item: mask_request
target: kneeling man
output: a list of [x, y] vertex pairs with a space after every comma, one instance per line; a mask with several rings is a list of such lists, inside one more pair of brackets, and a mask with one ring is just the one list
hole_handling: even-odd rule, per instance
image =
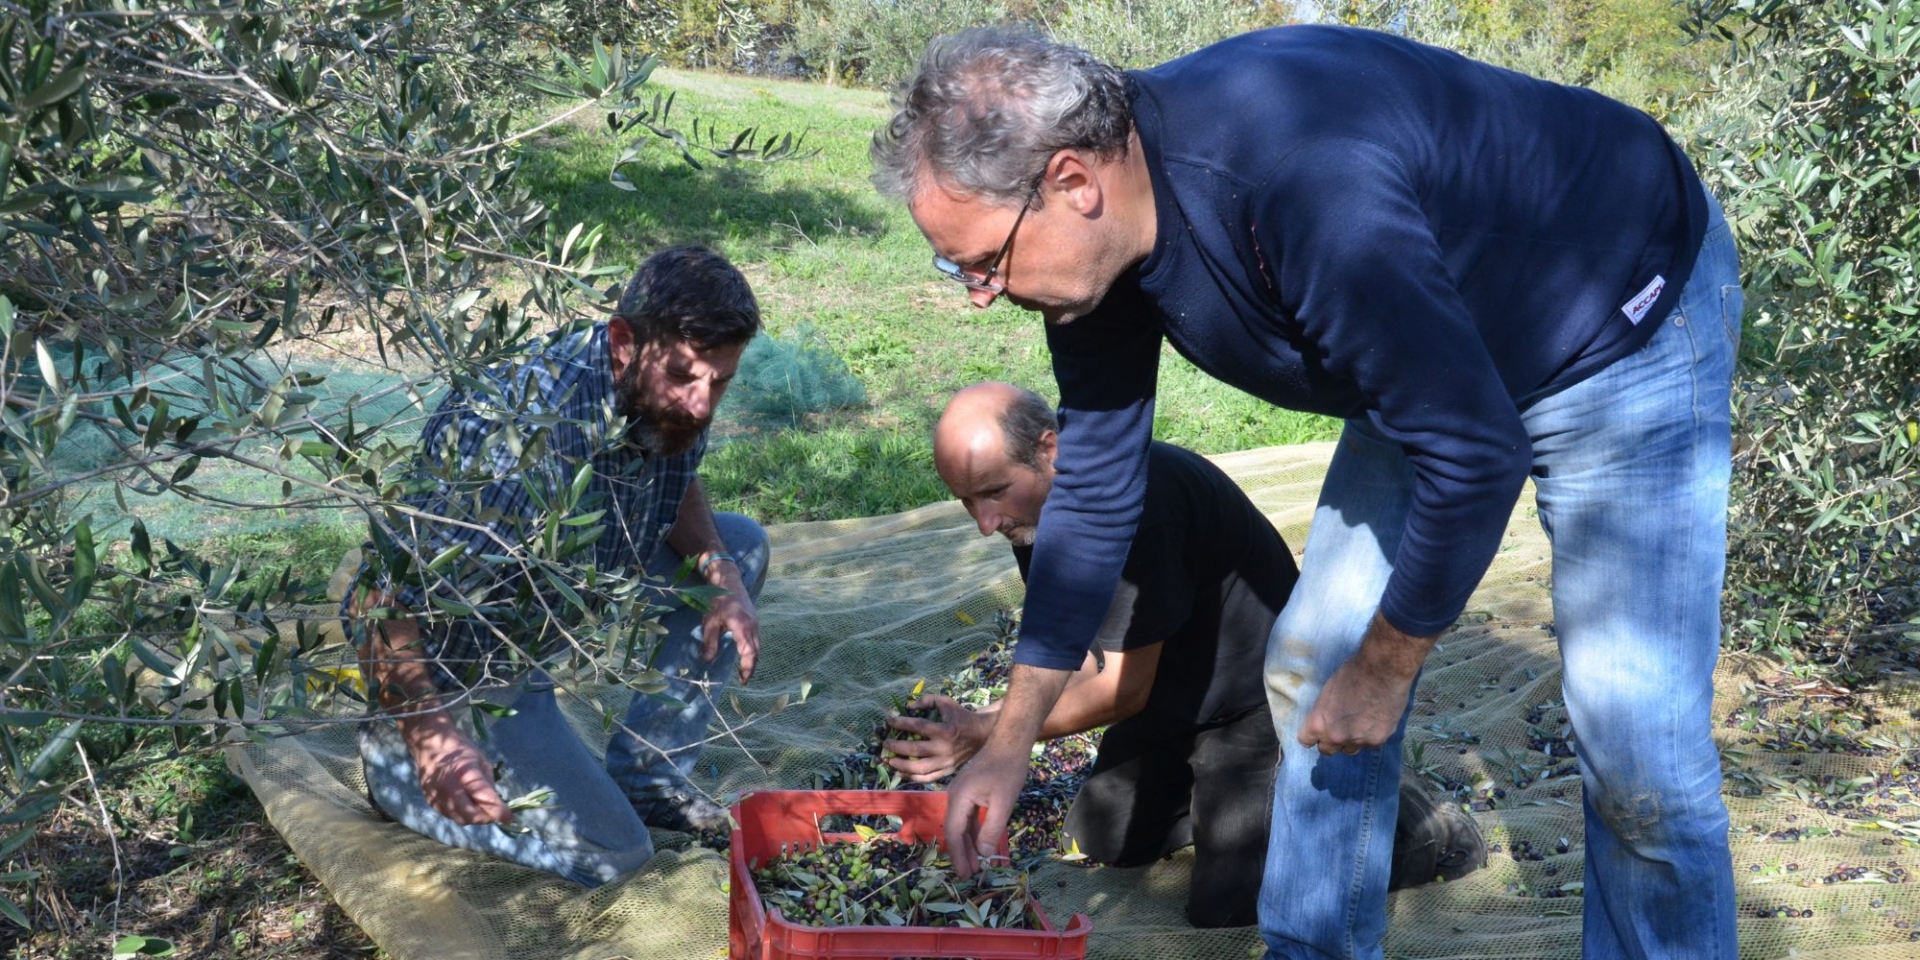
[[[698, 476], [712, 417], [760, 323], [757, 301], [737, 268], [703, 247], [676, 247], [654, 254], [638, 269], [609, 321], [547, 342], [456, 384], [426, 423], [406, 510], [390, 512], [373, 533], [413, 559], [414, 577], [368, 572], [343, 611], [352, 619], [376, 716], [362, 727], [360, 745], [370, 798], [378, 809], [416, 831], [451, 845], [486, 852], [588, 885], [604, 883], [640, 867], [653, 853], [647, 826], [686, 831], [725, 825], [726, 812], [689, 782], [719, 691], [736, 665], [742, 683], [752, 676], [760, 644], [755, 604], [768, 562], [766, 533], [750, 518], [713, 511]], [[704, 610], [670, 603], [649, 661], [664, 677], [668, 698], [639, 693], [611, 732], [603, 763], [579, 740], [556, 704], [554, 682], [540, 668], [560, 649], [555, 636], [593, 632], [572, 610], [580, 598], [541, 559], [576, 552], [619, 583], [686, 577], [705, 590]], [[535, 552], [557, 529], [567, 542], [554, 551]], [[475, 562], [490, 555], [520, 557], [521, 563]]]
[[[1186, 914], [1196, 927], [1253, 925], [1267, 844], [1272, 786], [1280, 751], [1262, 682], [1267, 637], [1298, 576], [1293, 557], [1279, 534], [1231, 479], [1198, 454], [1158, 441], [1151, 446], [1145, 507], [1116, 593], [1091, 651], [1044, 722], [1043, 740], [1107, 726], [1097, 757], [1067, 817], [1066, 831], [1091, 858], [1115, 866], [1143, 865], [1191, 843], [1196, 852]], [[1051, 407], [1035, 393], [1005, 384], [984, 382], [957, 393], [936, 426], [934, 457], [939, 475], [987, 534], [1005, 535], [1025, 576], [1042, 507], [1053, 484], [1057, 423]], [[1454, 805], [1436, 801], [1413, 777], [1403, 777], [1392, 884], [1395, 889], [1463, 875], [1484, 864], [1484, 848], [1471, 818]], [[946, 697], [930, 696], [914, 705], [938, 709], [940, 721], [894, 717], [895, 728], [927, 736], [925, 741], [889, 740], [893, 766], [921, 783], [949, 776], [975, 754], [992, 730], [998, 702], [975, 713]]]

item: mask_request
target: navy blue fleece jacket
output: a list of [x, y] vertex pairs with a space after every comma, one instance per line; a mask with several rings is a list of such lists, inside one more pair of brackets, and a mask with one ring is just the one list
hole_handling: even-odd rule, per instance
[[1704, 191], [1687, 159], [1650, 116], [1587, 90], [1551, 84], [1389, 35], [1337, 27], [1295, 26], [1247, 34], [1128, 78], [1158, 219], [1156, 246], [1087, 316], [1046, 331], [1061, 396], [1060, 471], [1039, 525], [1018, 662], [1061, 669], [1078, 667], [1110, 601], [1143, 500], [1159, 350], [1163, 340], [1212, 376], [1280, 406], [1371, 421], [1405, 450], [1413, 466], [1413, 504], [1380, 609], [1391, 624], [1416, 636], [1438, 633], [1456, 618], [1491, 560], [1532, 458], [1520, 411], [1530, 399], [1580, 380], [1644, 344], [1684, 287], [1708, 219]]

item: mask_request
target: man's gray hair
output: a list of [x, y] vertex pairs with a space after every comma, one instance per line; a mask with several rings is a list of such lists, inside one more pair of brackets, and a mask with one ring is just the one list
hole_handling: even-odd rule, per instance
[[1082, 148], [1105, 160], [1124, 155], [1134, 123], [1123, 74], [1081, 49], [1060, 44], [1032, 31], [982, 27], [936, 38], [928, 46], [915, 73], [894, 97], [895, 115], [873, 138], [870, 154], [874, 169], [871, 181], [883, 195], [910, 202], [927, 186], [923, 177], [975, 198], [1019, 203], [1026, 200], [1055, 151]]
[[1058, 432], [1058, 422], [1055, 412], [1045, 399], [1032, 391], [1016, 387], [1014, 397], [1000, 417], [1004, 446], [1009, 458], [1029, 468], [1038, 469], [1040, 440], [1047, 431]]

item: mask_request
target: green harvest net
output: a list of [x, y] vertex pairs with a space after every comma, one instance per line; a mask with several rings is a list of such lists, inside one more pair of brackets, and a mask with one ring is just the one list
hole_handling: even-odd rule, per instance
[[[700, 765], [699, 784], [716, 795], [755, 789], [800, 787], [862, 741], [890, 697], [918, 678], [952, 674], [989, 641], [994, 612], [1021, 604], [1019, 578], [1003, 542], [982, 538], [958, 505], [938, 504], [894, 516], [774, 527], [774, 568], [761, 603], [765, 652], [755, 682], [721, 704], [723, 721], [735, 729], [709, 746]], [[234, 759], [280, 832], [358, 924], [395, 958], [719, 958], [726, 950], [725, 860], [675, 834], [656, 835], [661, 850], [645, 870], [591, 892], [533, 871], [435, 844], [369, 814], [347, 724], [235, 750]], [[1582, 844], [1578, 777], [1551, 775], [1570, 761], [1538, 750], [1539, 730], [1558, 720], [1559, 663], [1549, 630], [1548, 553], [1528, 492], [1515, 511], [1503, 548], [1460, 625], [1445, 636], [1421, 683], [1420, 699], [1436, 704], [1436, 717], [1418, 716], [1407, 743], [1434, 775], [1503, 795], [1474, 814], [1494, 852], [1486, 868], [1462, 880], [1398, 893], [1390, 899], [1389, 956], [1430, 958], [1571, 958], [1579, 956]], [[1722, 726], [1744, 957], [1919, 958], [1920, 884], [1886, 882], [1920, 871], [1912, 825], [1920, 815], [1911, 758], [1920, 727], [1920, 676], [1906, 674], [1850, 696], [1888, 743], [1909, 745], [1867, 756], [1808, 752], [1789, 744], [1758, 742], [1734, 726]], [[1146, 868], [1124, 869], [1049, 863], [1033, 880], [1051, 914], [1089, 913], [1095, 926], [1089, 955], [1104, 958], [1241, 960], [1259, 949], [1254, 930], [1196, 931], [1181, 918], [1192, 858], [1186, 852]], [[1330, 444], [1256, 450], [1218, 458], [1296, 547], [1302, 546]], [[1717, 722], [1744, 710], [1748, 692], [1779, 673], [1775, 664], [1729, 656], [1720, 670]], [[619, 688], [581, 683], [565, 699], [588, 744], [602, 742], [600, 716], [625, 700]], [[812, 688], [806, 701], [766, 715], [779, 696], [797, 700], [803, 680]], [[1511, 852], [1521, 841], [1545, 856], [1517, 859]]]

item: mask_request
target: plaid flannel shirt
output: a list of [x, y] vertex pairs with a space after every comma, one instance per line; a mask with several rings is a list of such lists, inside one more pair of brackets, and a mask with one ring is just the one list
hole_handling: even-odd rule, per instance
[[[582, 463], [592, 463], [592, 475], [571, 516], [604, 510], [596, 522], [567, 530], [602, 529], [590, 548], [596, 568], [635, 575], [669, 534], [708, 444], [705, 431], [685, 454], [648, 457], [610, 427], [617, 416], [605, 323], [537, 345], [526, 358], [489, 368], [473, 383], [455, 385], [426, 423], [414, 480], [417, 490], [402, 501], [424, 514], [391, 531], [400, 546], [410, 546], [422, 566], [456, 543], [466, 545], [461, 561], [398, 590], [394, 599], [411, 611], [427, 611], [429, 591], [448, 599], [509, 598], [522, 575], [510, 565], [477, 563], [481, 555], [506, 555], [538, 535], [546, 506], [568, 491]], [[461, 629], [426, 629], [426, 653], [443, 661], [481, 659], [492, 649], [483, 630]], [[461, 650], [448, 650], [449, 634], [460, 636]]]

